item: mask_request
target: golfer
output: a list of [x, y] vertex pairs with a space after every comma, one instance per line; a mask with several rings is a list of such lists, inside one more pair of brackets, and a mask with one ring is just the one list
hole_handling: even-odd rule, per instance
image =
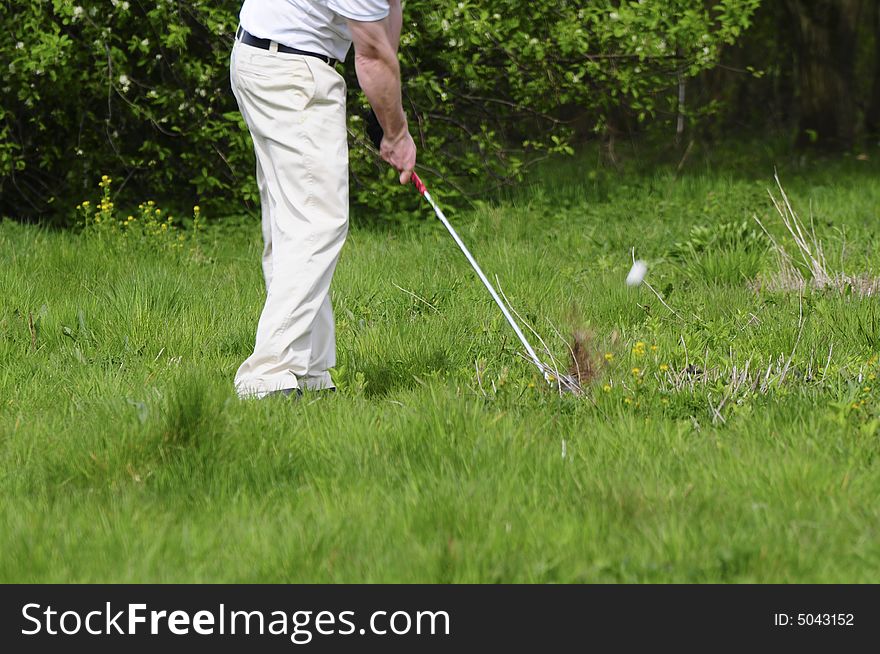
[[384, 131], [380, 155], [400, 173], [400, 184], [408, 184], [416, 161], [416, 150], [403, 109], [397, 53], [402, 22], [401, 0], [244, 0], [231, 59], [231, 87], [255, 145], [257, 182], [261, 201], [263, 242], [262, 264], [267, 296], [258, 324], [254, 351], [236, 372], [235, 387], [241, 397], [264, 397], [271, 394], [300, 394], [302, 389], [335, 389], [329, 371], [336, 362], [334, 320], [329, 293], [334, 270], [348, 230], [348, 164], [345, 81], [335, 68], [354, 43], [356, 76]]

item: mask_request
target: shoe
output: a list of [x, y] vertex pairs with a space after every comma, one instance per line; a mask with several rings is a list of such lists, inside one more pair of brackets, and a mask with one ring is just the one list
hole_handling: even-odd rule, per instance
[[270, 392], [264, 397], [276, 397], [280, 396], [287, 397], [293, 396], [294, 399], [297, 399], [303, 395], [302, 389], [297, 388], [290, 388], [286, 389], [282, 389], [275, 391]]
[[337, 392], [336, 386], [319, 389], [310, 389], [306, 388], [304, 392], [307, 396], [318, 397]]

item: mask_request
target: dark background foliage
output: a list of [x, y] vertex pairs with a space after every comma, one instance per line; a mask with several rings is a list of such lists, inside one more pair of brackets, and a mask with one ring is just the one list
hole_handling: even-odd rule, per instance
[[[614, 162], [617, 138], [656, 135], [680, 150], [694, 140], [709, 142], [742, 133], [782, 136], [801, 149], [849, 150], [876, 136], [880, 127], [880, 14], [876, 0], [705, 0], [621, 1], [533, 3], [521, 0], [408, 1], [401, 50], [406, 105], [420, 149], [421, 170], [431, 179], [443, 179], [438, 191], [449, 203], [481, 196], [520, 180], [531, 165], [551, 155], [571, 153], [585, 141], [602, 140], [608, 160]], [[0, 4], [0, 18], [10, 33], [0, 46], [5, 75], [0, 96], [0, 215], [68, 222], [74, 205], [92, 194], [101, 175], [112, 175], [117, 205], [151, 199], [173, 206], [202, 205], [215, 217], [255, 208], [252, 152], [228, 85], [228, 58], [240, 2], [105, 0], [24, 0]], [[362, 120], [365, 106], [349, 62], [344, 71], [349, 82], [353, 196], [356, 217], [363, 222], [399, 219], [416, 206], [413, 194], [393, 185], [393, 175], [367, 147]]]

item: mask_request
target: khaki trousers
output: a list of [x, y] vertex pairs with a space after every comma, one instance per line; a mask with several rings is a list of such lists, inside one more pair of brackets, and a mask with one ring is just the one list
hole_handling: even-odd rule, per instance
[[332, 67], [317, 58], [263, 50], [236, 41], [231, 58], [231, 86], [254, 143], [257, 164], [256, 172], [261, 202], [263, 247], [262, 264], [267, 296], [258, 324], [254, 351], [241, 365], [235, 377], [236, 390], [241, 397], [261, 397], [272, 391], [299, 387], [320, 389], [334, 386], [328, 371], [335, 363], [335, 328], [329, 293], [332, 277], [348, 228], [348, 161], [344, 80]]

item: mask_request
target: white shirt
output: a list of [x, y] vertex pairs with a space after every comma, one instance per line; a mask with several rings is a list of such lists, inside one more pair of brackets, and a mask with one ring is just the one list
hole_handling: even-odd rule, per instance
[[384, 19], [390, 12], [388, 0], [245, 0], [240, 13], [240, 24], [246, 31], [259, 38], [269, 39], [290, 47], [325, 55], [343, 61], [351, 45], [351, 36], [346, 19], [368, 22]]

